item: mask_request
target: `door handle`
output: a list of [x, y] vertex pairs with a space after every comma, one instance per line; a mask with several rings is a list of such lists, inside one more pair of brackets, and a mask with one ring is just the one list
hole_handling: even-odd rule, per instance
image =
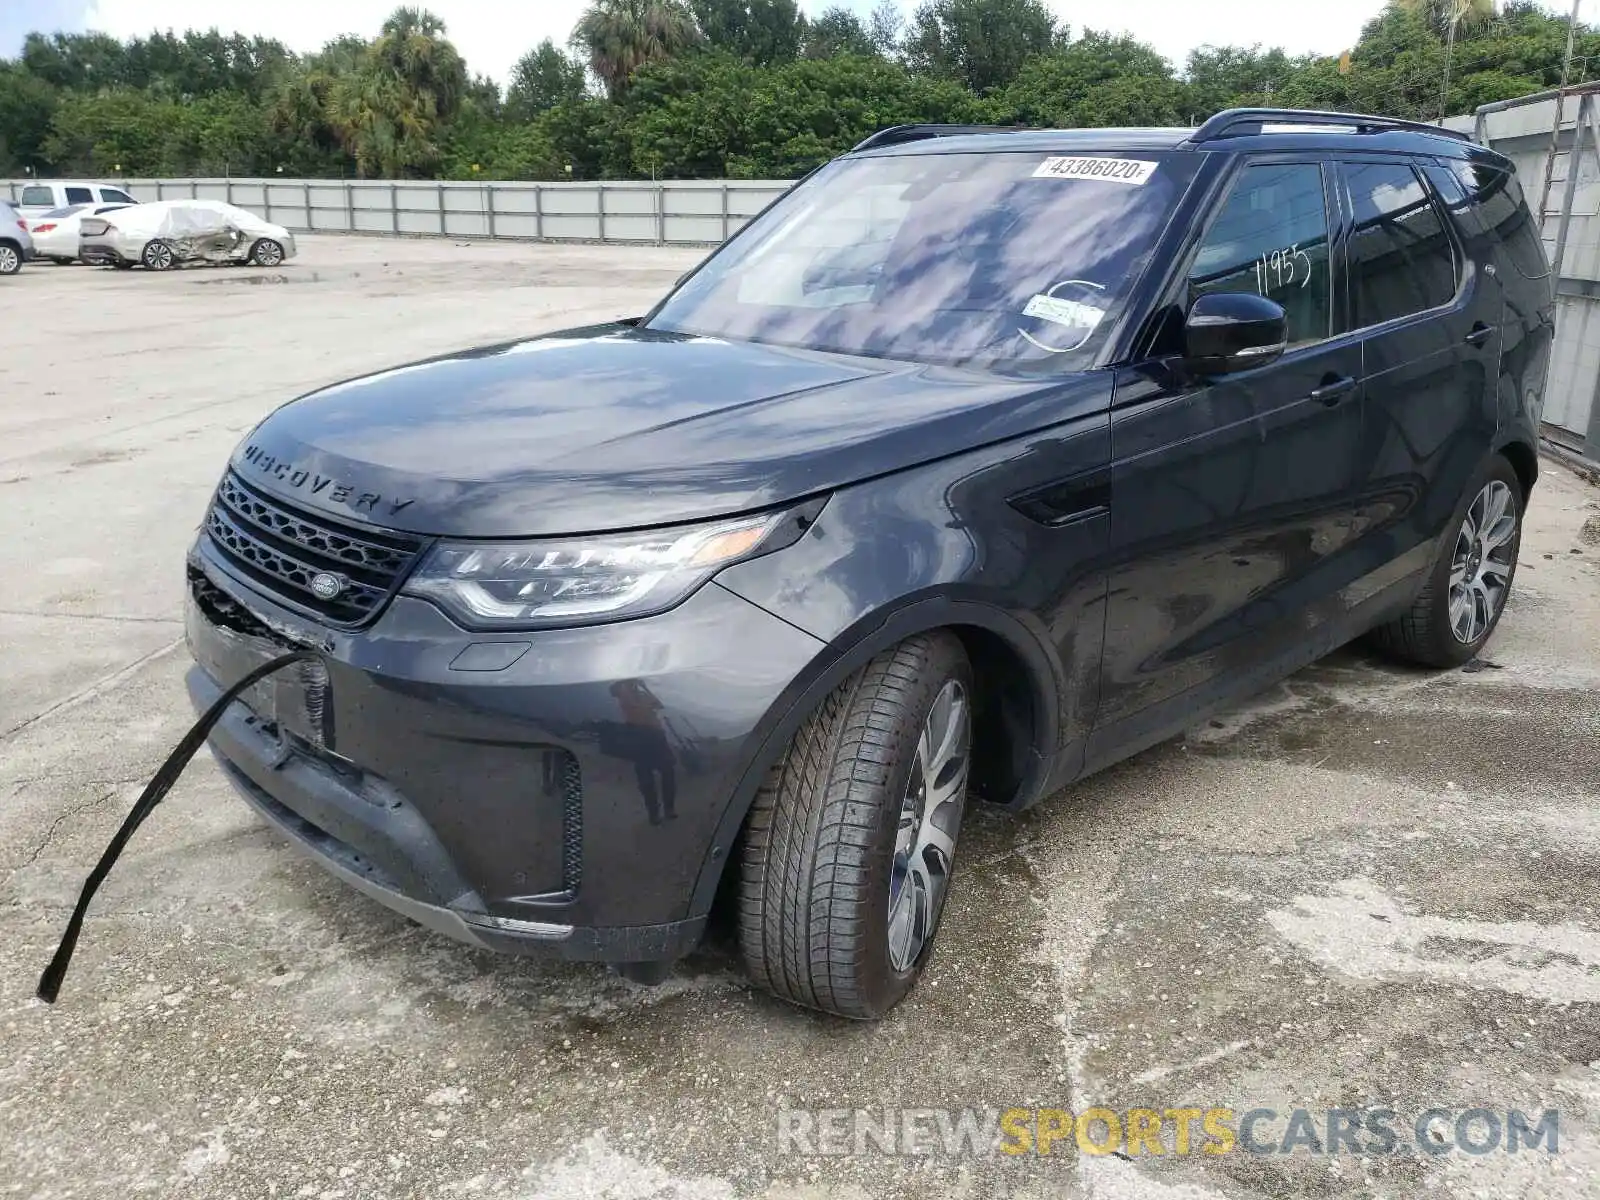
[[1309, 394], [1311, 399], [1330, 407], [1334, 406], [1355, 389], [1357, 381], [1351, 376], [1333, 377], [1324, 377], [1323, 383]]
[[1486, 344], [1493, 335], [1494, 330], [1482, 322], [1476, 322], [1464, 340], [1467, 344], [1476, 348], [1480, 348]]

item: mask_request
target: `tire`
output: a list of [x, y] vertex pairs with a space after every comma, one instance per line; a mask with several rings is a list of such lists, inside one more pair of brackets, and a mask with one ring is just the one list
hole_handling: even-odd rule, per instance
[[153, 240], [145, 245], [141, 255], [141, 261], [146, 269], [154, 271], [170, 271], [178, 265], [176, 254], [168, 243], [160, 240]]
[[[1438, 668], [1461, 666], [1478, 654], [1494, 632], [1510, 594], [1519, 554], [1524, 496], [1519, 477], [1507, 459], [1497, 455], [1477, 474], [1454, 513], [1426, 582], [1407, 613], [1373, 631], [1371, 641], [1384, 652], [1403, 661]], [[1485, 517], [1493, 517], [1500, 502], [1506, 506], [1500, 517], [1490, 521], [1486, 537], [1482, 528]], [[1509, 533], [1504, 526], [1505, 516], [1511, 518]]]
[[[803, 724], [759, 790], [747, 821], [739, 852], [738, 941], [751, 980], [786, 1000], [847, 1018], [872, 1019], [884, 1015], [912, 989], [931, 953], [945, 901], [966, 796], [971, 746], [971, 670], [960, 642], [948, 631], [917, 635], [882, 653], [833, 691]], [[955, 740], [930, 752], [924, 746], [950, 728]], [[924, 759], [935, 764], [933, 787], [925, 787]], [[891, 921], [891, 900], [897, 900], [902, 920]], [[903, 919], [908, 912], [920, 912], [920, 927]], [[918, 810], [936, 815], [933, 823], [917, 821]]]
[[284, 260], [284, 251], [282, 245], [273, 239], [264, 238], [255, 242], [250, 251], [249, 260], [254, 265], [265, 267], [274, 267], [282, 264]]
[[22, 264], [21, 250], [16, 244], [8, 241], [0, 241], [0, 276], [15, 275], [21, 270]]

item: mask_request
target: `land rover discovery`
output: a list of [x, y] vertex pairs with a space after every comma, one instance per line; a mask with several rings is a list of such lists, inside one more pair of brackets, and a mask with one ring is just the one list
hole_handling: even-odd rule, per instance
[[752, 978], [786, 999], [848, 1017], [878, 1017], [908, 993], [933, 949], [970, 797], [1018, 811], [1363, 635], [1409, 661], [1447, 669], [1477, 654], [1504, 611], [1537, 462], [1536, 429], [1552, 336], [1553, 281], [1510, 162], [1443, 129], [1348, 114], [1232, 109], [1191, 130], [1020, 131], [918, 125], [884, 131], [800, 182], [640, 318], [451, 354], [321, 389], [271, 413], [232, 455], [188, 561], [192, 698], [199, 707], [283, 649], [312, 648], [317, 657], [245, 693], [211, 736], [220, 766], [257, 812], [353, 887], [430, 927], [483, 947], [611, 962], [644, 981], [695, 947], [720, 896]]

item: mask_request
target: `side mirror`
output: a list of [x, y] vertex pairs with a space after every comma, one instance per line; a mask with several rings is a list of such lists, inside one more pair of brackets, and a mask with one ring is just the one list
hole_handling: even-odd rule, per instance
[[1271, 363], [1282, 354], [1287, 344], [1287, 315], [1280, 304], [1261, 296], [1248, 293], [1211, 293], [1196, 298], [1185, 320], [1185, 365], [1198, 376], [1221, 375]]

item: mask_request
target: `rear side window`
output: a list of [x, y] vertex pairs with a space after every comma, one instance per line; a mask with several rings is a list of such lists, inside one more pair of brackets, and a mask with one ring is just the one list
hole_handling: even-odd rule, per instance
[[1442, 216], [1412, 166], [1398, 163], [1349, 163], [1345, 167], [1354, 210], [1355, 225], [1349, 252], [1350, 285], [1356, 327], [1367, 327], [1448, 304], [1455, 295], [1459, 276], [1456, 250]]
[[1311, 343], [1330, 336], [1331, 288], [1328, 254], [1328, 226], [1322, 170], [1316, 163], [1256, 165], [1245, 167], [1203, 240], [1189, 275], [1189, 303], [1204, 293], [1254, 292], [1278, 302], [1287, 312], [1290, 345]]
[[87, 204], [92, 203], [94, 199], [91, 189], [84, 187], [69, 187], [65, 189], [66, 200], [68, 204]]
[[135, 203], [134, 199], [122, 190], [111, 188], [100, 188], [102, 201], [126, 204], [131, 204]]
[[1468, 199], [1478, 210], [1484, 229], [1493, 234], [1504, 247], [1513, 267], [1527, 279], [1541, 279], [1549, 276], [1550, 268], [1544, 247], [1516, 175], [1485, 164], [1451, 161], [1450, 170], [1466, 191]]
[[22, 191], [18, 203], [25, 206], [55, 205], [55, 196], [53, 191], [49, 186], [26, 186]]

